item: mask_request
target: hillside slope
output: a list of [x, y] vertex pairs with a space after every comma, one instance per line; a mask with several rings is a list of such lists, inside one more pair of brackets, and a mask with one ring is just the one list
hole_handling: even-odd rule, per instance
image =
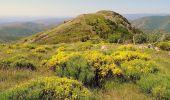
[[60, 25], [49, 30], [35, 35], [31, 37], [25, 39], [24, 42], [29, 43], [48, 44], [67, 43], [79, 41], [83, 41], [82, 42], [92, 39], [94, 40], [97, 39], [107, 39], [109, 36], [114, 35], [119, 35], [120, 38], [121, 36], [122, 41], [131, 41], [133, 34], [137, 33], [136, 29], [133, 28], [126, 18], [115, 12], [111, 11], [104, 11], [104, 10], [96, 13], [88, 14], [83, 14], [75, 18]]
[[137, 19], [133, 21], [132, 20], [132, 25], [133, 25], [137, 28], [144, 29], [142, 30], [149, 31], [163, 31], [170, 32], [170, 16], [151, 16], [149, 17], [142, 17], [144, 18]]
[[2, 24], [0, 24], [0, 42], [9, 42], [18, 40], [25, 37], [30, 36], [37, 33], [38, 32], [44, 31], [61, 23], [68, 18], [52, 18], [50, 19], [45, 19], [37, 20], [22, 22], [12, 22], [8, 23], [8, 21], [6, 21]]

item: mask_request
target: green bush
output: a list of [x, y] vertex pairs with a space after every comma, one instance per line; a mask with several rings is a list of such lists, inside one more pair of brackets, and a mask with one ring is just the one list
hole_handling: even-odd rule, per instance
[[117, 34], [113, 34], [115, 35], [110, 35], [108, 38], [108, 42], [111, 43], [121, 43], [122, 41], [121, 40], [121, 36]]
[[125, 28], [121, 26], [119, 26], [116, 31], [120, 34], [122, 42], [125, 43], [126, 42], [130, 42], [130, 44], [133, 40], [133, 36], [135, 35], [130, 32]]
[[161, 42], [156, 45], [160, 48], [160, 49], [170, 51], [170, 43], [168, 42]]
[[4, 59], [0, 61], [0, 69], [8, 69], [10, 67], [11, 61], [8, 59]]
[[93, 70], [89, 67], [87, 62], [84, 58], [79, 55], [76, 55], [72, 57], [72, 59], [71, 57], [69, 61], [65, 63], [65, 66], [61, 66], [56, 68], [56, 71], [59, 76], [65, 76], [74, 78], [74, 79], [82, 81], [84, 84], [90, 84], [94, 78], [95, 74], [94, 76]]
[[162, 37], [161, 34], [151, 33], [147, 34], [146, 33], [147, 38], [147, 42], [150, 43], [155, 43], [160, 41], [160, 37]]
[[31, 49], [35, 49], [36, 47], [36, 45], [32, 44], [23, 44], [22, 46], [25, 48]]
[[0, 95], [0, 99], [3, 100], [87, 100], [90, 98], [91, 94], [89, 90], [82, 85], [82, 84], [75, 80], [71, 80], [66, 78], [52, 77], [43, 77], [45, 78], [40, 78], [33, 80], [31, 80], [25, 83], [18, 85], [13, 88], [10, 89], [6, 91], [2, 94]]
[[31, 62], [25, 59], [19, 59], [15, 61], [10, 65], [13, 67], [19, 69], [28, 69], [35, 70], [36, 68]]
[[138, 50], [137, 46], [136, 46], [132, 44], [127, 44], [129, 45], [122, 45], [117, 49], [124, 51], [137, 51]]
[[89, 50], [94, 46], [89, 42], [84, 43], [86, 42], [82, 43], [76, 48], [78, 51], [82, 51]]
[[64, 76], [71, 77], [75, 79], [77, 79], [81, 81], [85, 84], [95, 86], [101, 86], [103, 82], [105, 82], [106, 77], [110, 76], [110, 78], [114, 76], [116, 76], [118, 77], [122, 75], [122, 72], [120, 68], [116, 65], [114, 63], [111, 57], [112, 56], [105, 55], [101, 52], [95, 51], [92, 51], [88, 52], [84, 52], [83, 54], [79, 52], [75, 53], [71, 53], [69, 54], [65, 52], [59, 52], [50, 59], [47, 61], [46, 65], [51, 69], [54, 71], [57, 71], [57, 75], [58, 73], [60, 76]]
[[41, 53], [45, 53], [49, 50], [51, 49], [47, 46], [39, 46], [33, 50], [36, 52]]
[[146, 76], [143, 76], [137, 83], [142, 90], [147, 93], [150, 93], [155, 97], [160, 100], [164, 99], [165, 100], [169, 100], [170, 98], [170, 84], [169, 86], [170, 82], [170, 78], [169, 75], [165, 74], [150, 74]]
[[137, 59], [146, 60], [144, 61], [150, 60], [150, 56], [147, 54], [135, 51], [118, 51], [114, 52], [110, 55], [112, 56], [115, 63], [119, 65], [124, 62], [127, 61], [129, 61]]
[[9, 58], [4, 59], [0, 61], [0, 68], [5, 69], [13, 68], [20, 69], [28, 69], [35, 70], [36, 68], [34, 64], [28, 60], [26, 59], [27, 58], [21, 55], [19, 55]]
[[136, 34], [134, 37], [134, 42], [136, 43], [143, 44], [141, 43], [146, 43], [147, 42], [147, 38], [146, 34]]
[[139, 80], [141, 75], [145, 74], [154, 73], [157, 69], [156, 70], [156, 65], [155, 63], [151, 61], [147, 61], [137, 59], [130, 61], [128, 63], [128, 61], [122, 64], [121, 67], [124, 71], [127, 79], [134, 80]]

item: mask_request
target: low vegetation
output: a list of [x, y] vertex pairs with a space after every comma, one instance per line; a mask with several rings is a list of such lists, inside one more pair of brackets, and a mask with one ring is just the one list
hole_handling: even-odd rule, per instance
[[[55, 99], [53, 98], [72, 99], [74, 98], [79, 99], [102, 99], [101, 95], [107, 95], [104, 93], [112, 93], [114, 91], [125, 91], [117, 87], [120, 87], [126, 85], [132, 85], [137, 88], [138, 94], [144, 98], [169, 99], [169, 77], [168, 72], [164, 73], [165, 69], [161, 69], [169, 65], [169, 63], [167, 63], [162, 59], [162, 55], [168, 53], [164, 51], [155, 51], [151, 49], [142, 49], [137, 45], [124, 45], [103, 43], [95, 44], [91, 41], [91, 42], [69, 44], [47, 45], [33, 45], [28, 44], [18, 45], [3, 45], [0, 54], [2, 57], [0, 61], [1, 68], [0, 70], [8, 73], [2, 73], [2, 77], [0, 77], [0, 84], [1, 86], [0, 97], [9, 100], [14, 100], [17, 98], [21, 100], [24, 98], [33, 99]], [[6, 53], [5, 50], [9, 50], [14, 51], [11, 53]], [[68, 93], [62, 92], [66, 90], [65, 86], [68, 87]], [[137, 94], [133, 93], [134, 89], [131, 88], [132, 94], [137, 96]], [[161, 59], [160, 64], [157, 61], [157, 59]], [[105, 49], [101, 49], [103, 45], [105, 45]], [[12, 79], [13, 78], [11, 83], [7, 83]], [[115, 84], [118, 89], [115, 90]], [[22, 75], [22, 71], [26, 73]], [[126, 91], [123, 95], [127, 95]], [[59, 87], [54, 87], [58, 84]], [[66, 84], [64, 86], [63, 80]], [[59, 92], [54, 92], [57, 90]], [[167, 58], [169, 57], [167, 54]], [[23, 83], [23, 81], [27, 81]], [[119, 97], [121, 96], [115, 95]]]
[[34, 79], [36, 80], [31, 80], [27, 82], [10, 89], [10, 90], [5, 91], [5, 93], [3, 93], [0, 99], [14, 100], [24, 100], [22, 99], [31, 100], [43, 100], [50, 99], [55, 100], [53, 99], [60, 100], [65, 100], [63, 99], [71, 100], [76, 99], [89, 99], [91, 94], [86, 88], [82, 86], [82, 84], [77, 81], [68, 79], [67, 78], [49, 77], [43, 77], [45, 78]]
[[[130, 23], [122, 16], [117, 13], [110, 11], [100, 11], [94, 14], [87, 14], [81, 15], [76, 18], [58, 26], [50, 30], [36, 35], [14, 44], [0, 44], [0, 51], [0, 100], [50, 100], [104, 100], [102, 99], [109, 100], [154, 100], [152, 99], [161, 100], [170, 100], [170, 94], [170, 55], [169, 51], [170, 47], [168, 36], [162, 35], [161, 38], [155, 34], [144, 34], [132, 27]], [[139, 33], [141, 34], [134, 34]]]

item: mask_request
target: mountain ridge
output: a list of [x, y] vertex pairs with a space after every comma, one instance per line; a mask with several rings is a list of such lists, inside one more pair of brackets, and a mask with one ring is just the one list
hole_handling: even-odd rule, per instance
[[128, 38], [127, 40], [133, 37], [128, 37], [129, 34], [129, 36], [137, 33], [138, 31], [134, 28], [133, 28], [128, 20], [121, 15], [112, 11], [102, 10], [95, 13], [85, 14], [80, 15], [77, 17], [62, 24], [47, 31], [40, 33], [37, 34], [31, 37], [24, 39], [24, 42], [28, 43], [49, 44], [64, 43], [80, 41], [86, 41], [95, 38], [105, 39], [110, 35], [114, 34], [118, 34], [122, 36], [124, 38]]
[[38, 32], [44, 31], [55, 26], [61, 24], [59, 23], [63, 23], [66, 19], [67, 21], [67, 18], [56, 18], [52, 19], [42, 19], [30, 21], [22, 22], [12, 22], [8, 23], [8, 22], [1, 24], [0, 25], [0, 41], [3, 42], [11, 42], [16, 41], [21, 39], [32, 35]]
[[170, 15], [166, 15], [168, 16], [152, 16], [140, 18], [133, 21], [132, 20], [132, 25], [136, 27], [137, 28], [141, 29], [147, 32], [161, 31], [165, 32], [163, 31], [168, 32], [170, 32], [170, 27], [169, 29], [170, 25]]

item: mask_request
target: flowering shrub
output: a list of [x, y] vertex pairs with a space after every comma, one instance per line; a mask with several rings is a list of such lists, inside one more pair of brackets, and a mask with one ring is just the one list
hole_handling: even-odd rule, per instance
[[5, 52], [8, 54], [12, 54], [14, 51], [11, 49], [9, 49]]
[[130, 44], [126, 45], [122, 45], [117, 49], [130, 51], [135, 51], [139, 49], [134, 45]]
[[13, 88], [6, 91], [3, 95], [4, 98], [0, 98], [3, 100], [85, 100], [89, 99], [91, 95], [90, 91], [86, 88], [80, 83], [78, 81], [65, 78], [53, 77], [43, 77], [45, 78], [40, 78], [33, 80], [31, 80], [25, 83], [19, 85]]
[[118, 52], [113, 52], [111, 56], [112, 56], [114, 61], [115, 61], [116, 64], [121, 64], [122, 62], [129, 61], [137, 59], [145, 60], [146, 61], [150, 59], [150, 56], [144, 53], [142, 53], [134, 51], [116, 51]]
[[47, 48], [43, 46], [40, 46], [38, 47], [33, 51], [43, 53], [47, 52]]
[[55, 70], [55, 68], [60, 66], [64, 67], [66, 62], [69, 60], [69, 56], [71, 55], [64, 53], [66, 52], [60, 51], [62, 52], [59, 52], [55, 55], [49, 60], [48, 59], [47, 66]]
[[5, 69], [13, 68], [20, 69], [28, 69], [35, 70], [36, 68], [34, 64], [28, 60], [23, 56], [19, 55], [15, 56], [10, 58], [4, 59], [0, 61], [0, 68]]
[[125, 78], [131, 80], [135, 80], [139, 79], [141, 75], [154, 72], [156, 67], [154, 63], [150, 61], [150, 56], [146, 54], [135, 51], [118, 51], [114, 52], [110, 55], [105, 54], [99, 51], [86, 51], [82, 53], [78, 52], [69, 53], [62, 51], [58, 51], [56, 55], [55, 55], [50, 59], [46, 61], [43, 62], [43, 66], [44, 64], [46, 65], [54, 71], [57, 72], [57, 75], [62, 76], [70, 77], [81, 81], [85, 84], [92, 84], [95, 86], [100, 86], [106, 79], [111, 78]]
[[[99, 71], [99, 76], [104, 77], [108, 75], [109, 73], [109, 71], [111, 71], [113, 75], [120, 75], [121, 73], [121, 69], [118, 68], [118, 66], [114, 64], [112, 57], [108, 55], [104, 55], [104, 54], [98, 51], [90, 51], [92, 52], [88, 52], [84, 54], [85, 59], [87, 59], [88, 63], [91, 67], [95, 68], [96, 71]], [[119, 70], [119, 73], [116, 73], [116, 69], [117, 71]]]
[[83, 43], [79, 45], [77, 49], [80, 51], [83, 50], [81, 51], [89, 50], [94, 46], [90, 43], [88, 42], [84, 43]]
[[62, 76], [72, 77], [73, 78], [81, 81], [86, 84], [89, 84], [93, 78], [94, 76], [93, 70], [88, 66], [87, 61], [79, 54], [81, 53], [76, 53], [78, 52], [68, 54], [62, 51], [59, 52], [50, 59], [51, 60], [46, 61], [46, 65], [50, 68], [56, 72], [57, 72], [57, 75]]
[[105, 78], [109, 76], [109, 75], [114, 76], [121, 76], [122, 74], [122, 70], [116, 65], [114, 63], [111, 57], [112, 56], [106, 55], [105, 55], [102, 53], [98, 51], [92, 51], [90, 52], [86, 52], [84, 55], [85, 59], [87, 59], [88, 63], [89, 66], [94, 69], [95, 76], [94, 79], [95, 80], [94, 84], [98, 86], [100, 86], [100, 84], [104, 82]]
[[57, 51], [58, 52], [65, 51], [65, 47], [62, 46], [58, 48]]
[[82, 54], [78, 52], [68, 54], [68, 53], [62, 51], [60, 52], [59, 52], [49, 60], [46, 62], [47, 66], [51, 68], [59, 74], [57, 75], [63, 76], [72, 77], [81, 81], [86, 84], [89, 84], [94, 83], [95, 85], [99, 85], [105, 78], [106, 77], [111, 74], [111, 75], [116, 76], [121, 76], [122, 74], [122, 70], [115, 64], [114, 63], [110, 55], [104, 55], [103, 53], [96, 51], [86, 52]]
[[28, 44], [26, 43], [22, 45], [22, 47], [30, 49], [35, 49], [36, 47], [36, 45], [32, 44]]
[[156, 71], [156, 67], [155, 63], [151, 61], [147, 61], [136, 59], [134, 60], [127, 62], [129, 61], [127, 61], [121, 65], [121, 68], [125, 71], [126, 77], [130, 79], [130, 80], [134, 80], [139, 79], [142, 74], [154, 73], [152, 72]]

